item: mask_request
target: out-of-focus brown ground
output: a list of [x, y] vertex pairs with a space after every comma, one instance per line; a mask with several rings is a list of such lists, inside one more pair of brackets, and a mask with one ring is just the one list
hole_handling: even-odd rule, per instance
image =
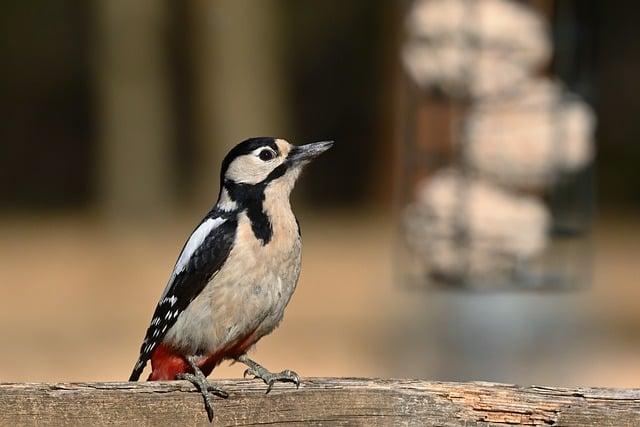
[[[577, 293], [545, 295], [539, 298], [563, 302], [547, 307], [545, 315], [562, 323], [568, 318], [571, 325], [565, 334], [547, 343], [544, 335], [556, 326], [541, 326], [535, 340], [545, 350], [511, 361], [512, 370], [497, 373], [482, 356], [450, 345], [441, 330], [448, 320], [434, 321], [438, 307], [448, 307], [452, 298], [470, 298], [406, 291], [392, 283], [391, 262], [391, 222], [375, 216], [306, 215], [301, 216], [304, 242], [303, 271], [298, 288], [280, 328], [260, 342], [252, 355], [270, 369], [292, 368], [304, 376], [408, 376], [443, 379], [473, 375], [473, 379], [558, 384], [587, 384], [595, 386], [637, 386], [640, 379], [640, 274], [640, 222], [633, 218], [606, 217], [597, 223], [594, 237], [596, 250], [593, 288]], [[140, 341], [181, 246], [196, 219], [190, 217], [174, 223], [106, 227], [97, 222], [65, 218], [0, 221], [0, 381], [43, 381], [126, 380], [136, 357]], [[224, 364], [214, 372], [213, 377], [236, 377], [242, 375], [243, 367]], [[470, 369], [459, 375], [450, 375], [457, 362]]]

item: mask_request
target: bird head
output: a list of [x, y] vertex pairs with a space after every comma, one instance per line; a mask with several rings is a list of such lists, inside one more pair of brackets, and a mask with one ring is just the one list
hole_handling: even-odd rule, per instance
[[261, 195], [268, 189], [272, 193], [288, 197], [303, 167], [318, 156], [329, 149], [333, 145], [333, 141], [326, 141], [297, 146], [291, 144], [284, 140], [271, 137], [259, 137], [245, 140], [230, 150], [223, 161], [221, 171], [221, 189], [220, 202], [235, 201], [234, 193], [240, 192], [250, 196], [254, 194]]

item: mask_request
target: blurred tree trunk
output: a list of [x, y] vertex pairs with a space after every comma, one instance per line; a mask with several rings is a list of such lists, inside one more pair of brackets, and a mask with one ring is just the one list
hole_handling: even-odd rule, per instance
[[171, 199], [173, 178], [171, 159], [172, 119], [170, 108], [170, 79], [167, 61], [166, 29], [167, 23], [166, 3], [162, 0], [96, 0], [94, 13], [96, 48], [93, 54], [93, 69], [96, 86], [99, 148], [97, 159], [99, 166], [99, 200], [106, 216], [116, 219], [155, 216], [167, 211]]
[[276, 136], [286, 138], [289, 131], [287, 109], [287, 101], [282, 51], [280, 2], [276, 0], [253, 1], [249, 0], [189, 0], [188, 6], [189, 24], [192, 56], [195, 139], [197, 152], [195, 177], [196, 183], [196, 202], [210, 203], [217, 195], [219, 179], [219, 166], [227, 150], [241, 140], [254, 136]]
[[554, 0], [530, 0], [529, 3], [532, 7], [542, 14], [546, 19], [550, 19], [553, 15], [554, 4]]

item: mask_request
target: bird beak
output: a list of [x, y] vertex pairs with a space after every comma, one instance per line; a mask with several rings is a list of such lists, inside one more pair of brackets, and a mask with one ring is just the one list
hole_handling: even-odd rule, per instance
[[334, 141], [322, 141], [294, 147], [290, 152], [288, 156], [288, 160], [293, 164], [303, 164], [308, 162], [314, 159], [332, 147]]

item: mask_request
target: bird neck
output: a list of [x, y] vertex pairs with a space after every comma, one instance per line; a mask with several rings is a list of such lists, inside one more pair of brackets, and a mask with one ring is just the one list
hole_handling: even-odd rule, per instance
[[271, 240], [275, 230], [286, 227], [288, 223], [295, 220], [290, 204], [288, 191], [279, 191], [279, 187], [258, 184], [254, 185], [225, 181], [220, 194], [216, 207], [221, 210], [227, 212], [234, 211], [238, 213], [245, 212], [251, 223], [252, 231], [256, 238], [261, 241], [262, 245], [267, 245]]

